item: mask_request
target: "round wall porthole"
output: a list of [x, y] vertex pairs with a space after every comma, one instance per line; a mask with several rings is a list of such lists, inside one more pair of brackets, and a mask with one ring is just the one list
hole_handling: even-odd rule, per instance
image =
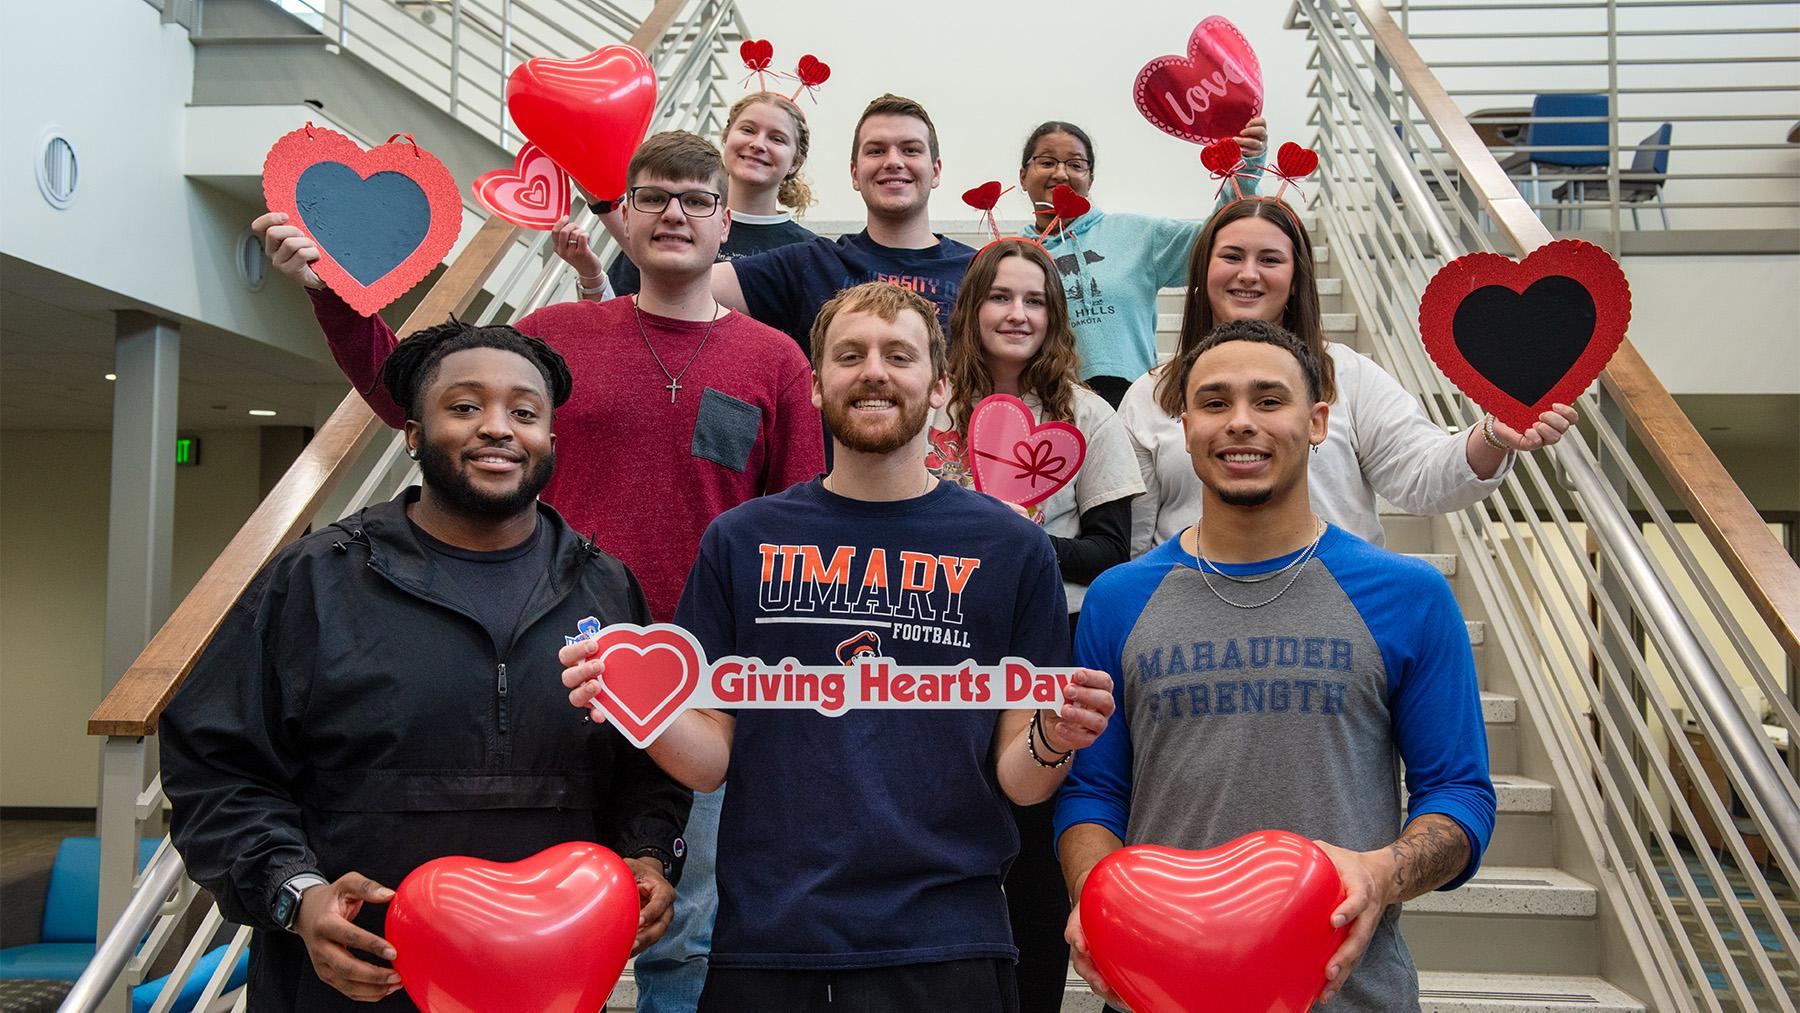
[[56, 129], [45, 131], [38, 150], [36, 169], [36, 180], [41, 193], [48, 203], [59, 210], [69, 208], [74, 198], [78, 183], [78, 166], [76, 154], [71, 142]]
[[237, 249], [236, 268], [240, 278], [251, 292], [257, 292], [263, 287], [265, 272], [268, 263], [262, 242], [252, 231], [247, 228], [240, 235]]

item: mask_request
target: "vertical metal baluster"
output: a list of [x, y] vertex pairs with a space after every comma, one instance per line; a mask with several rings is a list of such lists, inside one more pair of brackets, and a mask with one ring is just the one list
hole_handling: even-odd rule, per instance
[[452, 0], [451, 9], [452, 16], [449, 94], [449, 111], [453, 119], [457, 113], [460, 78], [460, 57], [461, 47], [460, 34], [462, 15], [462, 0]]
[[511, 0], [503, 0], [501, 12], [501, 38], [500, 77], [498, 93], [501, 97], [498, 117], [500, 126], [498, 141], [503, 148], [507, 148], [508, 132], [508, 116], [504, 98], [510, 70], [512, 23], [511, 15], [512, 7]]

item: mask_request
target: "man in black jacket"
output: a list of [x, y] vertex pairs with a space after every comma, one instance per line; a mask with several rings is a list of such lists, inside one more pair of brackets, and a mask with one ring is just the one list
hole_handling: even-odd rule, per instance
[[251, 950], [250, 1010], [366, 1009], [354, 1000], [410, 1010], [379, 929], [390, 890], [418, 865], [446, 854], [512, 862], [564, 841], [595, 840], [624, 856], [638, 880], [641, 910], [637, 949], [661, 936], [670, 917], [682, 831], [692, 796], [612, 729], [571, 716], [553, 655], [580, 619], [650, 623], [641, 588], [624, 565], [569, 529], [556, 511], [535, 501], [554, 468], [553, 410], [568, 398], [572, 379], [561, 355], [505, 326], [479, 328], [452, 321], [402, 342], [384, 366], [383, 383], [408, 412], [407, 441], [424, 483], [296, 542], [267, 565], [235, 605], [161, 720], [161, 756], [175, 842], [192, 877], [214, 894], [229, 919], [257, 928]]

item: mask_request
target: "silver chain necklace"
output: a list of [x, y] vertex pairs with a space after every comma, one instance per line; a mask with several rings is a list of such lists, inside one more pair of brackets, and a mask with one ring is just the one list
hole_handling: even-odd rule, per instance
[[[1217, 599], [1228, 606], [1244, 610], [1257, 609], [1273, 603], [1281, 597], [1298, 581], [1310, 559], [1314, 556], [1327, 527], [1314, 518], [1319, 530], [1313, 542], [1288, 566], [1297, 568], [1291, 578], [1272, 596], [1264, 601], [1248, 604], [1235, 602], [1227, 598], [1212, 584], [1208, 575], [1209, 569], [1231, 579], [1200, 553], [1199, 528], [1195, 526], [1195, 556], [1198, 563], [1197, 567], [1206, 586]], [[1285, 571], [1287, 566], [1270, 575], [1270, 577]]]
[[669, 381], [665, 389], [670, 391], [670, 403], [675, 404], [677, 392], [683, 388], [679, 381], [694, 363], [707, 342], [720, 314], [718, 305], [715, 300], [713, 316], [701, 341], [688, 361], [679, 373], [670, 374], [650, 340], [643, 324], [637, 298], [633, 297], [632, 303], [636, 322], [642, 339], [652, 355], [658, 367]]

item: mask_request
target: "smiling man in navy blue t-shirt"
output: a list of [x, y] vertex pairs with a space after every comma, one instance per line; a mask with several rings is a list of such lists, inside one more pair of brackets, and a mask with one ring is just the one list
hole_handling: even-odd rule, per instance
[[[1048, 798], [1064, 778], [1064, 759], [1103, 732], [1114, 701], [1108, 675], [1081, 670], [1066, 689], [1061, 708], [1039, 712], [963, 710], [854, 710], [835, 718], [804, 710], [686, 711], [648, 750], [676, 778], [702, 791], [730, 780], [717, 837], [719, 908], [701, 1013], [825, 1010], [1011, 1012], [1017, 1009], [1013, 946], [1001, 879], [1019, 844], [1006, 800], [1029, 804]], [[928, 301], [891, 283], [865, 283], [824, 306], [812, 334], [815, 394], [836, 444], [835, 468], [824, 478], [733, 508], [710, 525], [675, 618], [714, 657], [733, 655], [834, 665], [871, 652], [911, 665], [991, 664], [1013, 655], [1049, 668], [1067, 663], [1069, 640], [1057, 560], [1042, 530], [990, 497], [935, 480], [924, 468], [925, 420], [947, 395], [943, 339]], [[600, 670], [584, 642], [562, 652], [573, 704], [587, 707]]]
[[856, 126], [850, 165], [852, 186], [862, 194], [868, 213], [865, 230], [833, 240], [820, 237], [714, 266], [712, 287], [717, 300], [793, 337], [805, 349], [809, 347], [811, 327], [821, 306], [843, 289], [869, 281], [888, 281], [924, 296], [936, 309], [940, 326], [948, 334], [949, 316], [962, 277], [975, 251], [971, 247], [932, 232], [928, 199], [941, 180], [940, 150], [935, 128], [926, 110], [913, 100], [886, 93], [868, 104]]

